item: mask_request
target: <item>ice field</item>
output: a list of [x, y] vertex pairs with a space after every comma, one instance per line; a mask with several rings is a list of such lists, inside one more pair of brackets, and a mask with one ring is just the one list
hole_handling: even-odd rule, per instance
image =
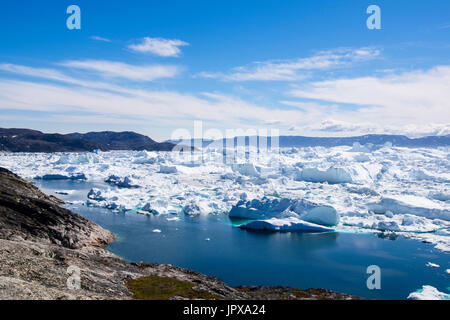
[[[190, 155], [173, 152], [120, 151], [114, 152], [35, 154], [21, 153], [0, 153], [0, 165], [27, 179], [59, 180], [63, 179], [93, 182], [97, 186], [88, 193], [83, 203], [89, 206], [107, 208], [116, 212], [134, 210], [142, 214], [157, 215], [167, 215], [168, 219], [176, 220], [178, 215], [202, 215], [221, 214], [248, 220], [241, 228], [283, 231], [326, 232], [335, 230], [349, 232], [369, 232], [402, 235], [409, 239], [431, 243], [440, 251], [450, 251], [450, 148], [426, 149], [414, 149], [356, 144], [352, 147], [336, 147], [292, 148], [253, 152], [238, 151], [231, 160], [224, 161], [223, 151], [211, 148]], [[56, 190], [62, 194], [70, 194], [73, 190]]]

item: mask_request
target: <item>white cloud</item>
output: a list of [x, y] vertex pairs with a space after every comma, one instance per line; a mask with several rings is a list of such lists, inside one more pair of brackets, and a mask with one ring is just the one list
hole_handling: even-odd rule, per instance
[[78, 61], [67, 61], [60, 64], [60, 65], [71, 68], [80, 69], [97, 73], [104, 77], [113, 78], [121, 78], [136, 81], [152, 81], [163, 78], [171, 78], [175, 76], [179, 73], [179, 68], [175, 66], [159, 65], [142, 65], [142, 66], [126, 64], [125, 63], [103, 60], [82, 60]]
[[142, 39], [141, 39], [140, 43], [129, 45], [128, 48], [134, 51], [142, 53], [151, 53], [159, 56], [166, 57], [178, 57], [181, 52], [179, 47], [184, 46], [188, 46], [189, 44], [183, 41], [175, 39], [174, 40], [159, 38], [155, 38], [147, 37]]
[[[450, 134], [450, 67], [442, 66], [426, 71], [418, 71], [394, 75], [390, 74], [377, 77], [332, 80], [310, 83], [302, 87], [291, 90], [289, 94], [303, 101], [280, 100], [284, 108], [267, 108], [229, 95], [207, 92], [195, 95], [170, 91], [160, 91], [144, 89], [132, 89], [124, 85], [119, 85], [103, 81], [84, 80], [69, 76], [58, 70], [23, 66], [10, 64], [0, 64], [0, 70], [39, 79], [24, 81], [0, 78], [0, 110], [31, 110], [55, 113], [52, 119], [56, 121], [56, 115], [62, 115], [58, 119], [82, 123], [102, 118], [103, 122], [120, 123], [124, 125], [147, 122], [153, 127], [160, 126], [168, 138], [171, 130], [181, 127], [190, 128], [193, 120], [202, 120], [216, 128], [237, 128], [274, 127], [282, 131], [304, 135], [321, 135], [338, 136], [379, 133], [406, 134], [410, 136], [441, 135]], [[303, 99], [314, 99], [318, 102], [307, 101]], [[351, 108], [346, 104], [352, 104]]]
[[53, 69], [41, 68], [35, 68], [26, 66], [4, 63], [0, 65], [0, 70], [12, 73], [35, 77], [44, 78], [51, 80], [54, 80], [67, 82], [71, 82], [71, 78], [58, 71]]
[[444, 135], [450, 135], [450, 123], [413, 124], [402, 126], [385, 125], [376, 123], [355, 123], [330, 119], [326, 119], [318, 123], [305, 126], [301, 128], [293, 127], [291, 131], [304, 130], [315, 132], [320, 132], [344, 134], [346, 135], [351, 134], [355, 135], [362, 134], [395, 134], [406, 135], [412, 137]]
[[111, 42], [111, 40], [103, 37], [97, 36], [91, 36], [91, 39], [94, 40], [104, 42]]
[[372, 48], [361, 48], [355, 49], [342, 48], [330, 51], [323, 51], [314, 56], [306, 58], [301, 58], [293, 60], [278, 60], [252, 63], [251, 65], [238, 67], [234, 68], [230, 73], [225, 74], [209, 72], [201, 72], [196, 76], [207, 78], [221, 78], [227, 81], [292, 81], [304, 79], [311, 72], [315, 70], [326, 70], [350, 64], [359, 61], [369, 60], [379, 56], [380, 51]]
[[371, 123], [376, 123], [382, 127], [393, 126], [419, 125], [425, 123], [450, 123], [450, 66], [439, 66], [429, 70], [408, 72], [395, 75], [389, 75], [378, 77], [368, 77], [331, 80], [311, 83], [302, 87], [292, 90], [289, 94], [295, 97], [318, 100], [322, 103], [347, 104], [354, 105], [354, 109], [342, 107], [333, 119], [346, 121], [351, 118], [354, 122]]
[[284, 122], [295, 121], [300, 121], [302, 113], [294, 111], [269, 109], [246, 102], [234, 97], [213, 93], [204, 93], [198, 96], [170, 91], [156, 91], [129, 89], [114, 92], [85, 87], [70, 87], [51, 84], [35, 83], [26, 81], [6, 80], [0, 80], [0, 109], [31, 110], [36, 111], [55, 112], [67, 114], [77, 112], [102, 114], [106, 117], [122, 117], [124, 124], [129, 117], [137, 118], [150, 123], [159, 124], [166, 121], [168, 127], [176, 128], [184, 121], [197, 119], [216, 124], [219, 127], [238, 128], [243, 127], [262, 126], [266, 119], [276, 117]]

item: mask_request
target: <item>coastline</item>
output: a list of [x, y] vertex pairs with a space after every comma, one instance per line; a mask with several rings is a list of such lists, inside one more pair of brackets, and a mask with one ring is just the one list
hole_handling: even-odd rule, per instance
[[[0, 298], [17, 300], [28, 299], [36, 300], [79, 299], [113, 300], [118, 299], [213, 299], [236, 300], [263, 300], [342, 299], [347, 300], [360, 298], [350, 295], [337, 293], [324, 289], [312, 289], [306, 290], [284, 287], [271, 287], [257, 286], [231, 288], [219, 279], [193, 271], [166, 264], [129, 263], [104, 248], [113, 241], [115, 235], [92, 222], [60, 206], [62, 201], [54, 197], [45, 195], [31, 183], [4, 169], [0, 168], [0, 255], [1, 268], [0, 281]], [[71, 275], [69, 267], [78, 268], [80, 272], [80, 289], [69, 289], [68, 285]]]

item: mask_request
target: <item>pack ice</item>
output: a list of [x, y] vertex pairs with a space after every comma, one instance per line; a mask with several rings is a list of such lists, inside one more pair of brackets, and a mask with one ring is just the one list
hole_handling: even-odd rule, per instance
[[327, 231], [331, 229], [401, 234], [408, 238], [433, 243], [438, 250], [450, 251], [450, 148], [401, 148], [390, 145], [378, 146], [356, 144], [352, 147], [276, 148], [251, 153], [248, 149], [233, 153], [233, 161], [224, 161], [225, 150], [218, 148], [209, 148], [193, 153], [189, 159], [180, 158], [180, 153], [172, 152], [123, 151], [86, 153], [58, 153], [52, 154], [0, 153], [0, 165], [28, 179], [58, 179], [87, 181], [95, 187], [86, 196], [85, 205], [108, 208], [113, 211], [134, 211], [144, 214], [186, 215], [193, 217], [209, 214], [229, 214], [230, 218], [239, 218], [251, 220], [241, 227], [278, 231]]

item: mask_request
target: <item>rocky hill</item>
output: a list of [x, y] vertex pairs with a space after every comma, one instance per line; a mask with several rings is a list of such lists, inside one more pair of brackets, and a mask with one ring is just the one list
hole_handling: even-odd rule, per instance
[[163, 143], [159, 143], [146, 136], [132, 132], [116, 132], [106, 131], [104, 132], [92, 132], [84, 134], [77, 133], [67, 134], [66, 136], [71, 138], [89, 142], [97, 144], [101, 150], [133, 150], [164, 151], [172, 151], [174, 144], [165, 142]]
[[17, 152], [77, 152], [92, 151], [98, 149], [103, 151], [118, 150], [172, 151], [174, 144], [165, 142], [159, 143], [146, 136], [131, 132], [93, 132], [84, 134], [76, 133], [68, 134], [64, 135], [60, 134], [49, 134], [34, 130], [24, 129], [4, 129], [0, 128], [0, 151]]
[[[56, 198], [45, 195], [30, 182], [24, 180], [7, 170], [0, 167], [0, 299], [195, 299], [354, 299], [351, 295], [339, 294], [323, 289], [302, 290], [283, 287], [247, 287], [231, 288], [217, 278], [209, 277], [197, 272], [168, 265], [141, 263], [130, 263], [104, 249], [114, 238], [113, 234], [90, 221], [60, 206], [62, 202]], [[80, 269], [81, 288], [76, 289], [67, 285], [68, 278], [75, 267]]]

